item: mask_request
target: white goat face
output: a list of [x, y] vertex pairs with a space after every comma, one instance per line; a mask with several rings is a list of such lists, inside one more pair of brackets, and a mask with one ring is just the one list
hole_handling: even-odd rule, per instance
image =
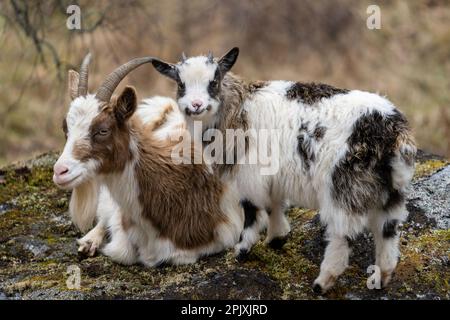
[[99, 103], [92, 94], [85, 97], [79, 97], [72, 101], [68, 114], [63, 124], [63, 128], [67, 139], [63, 152], [54, 166], [54, 172], [53, 179], [55, 184], [64, 189], [71, 189], [79, 185], [88, 180], [95, 175], [97, 170], [100, 166], [100, 161], [91, 157], [86, 157], [86, 152], [91, 149], [90, 128], [92, 121], [99, 115]]
[[63, 126], [67, 141], [60, 157], [55, 164], [53, 179], [57, 186], [64, 189], [72, 189], [78, 186], [99, 174], [106, 174], [123, 170], [127, 162], [131, 159], [130, 142], [130, 134], [127, 121], [135, 112], [137, 105], [137, 98], [135, 90], [127, 85], [118, 98], [107, 103], [99, 101], [94, 95], [88, 95], [84, 97], [78, 97], [73, 100]]
[[177, 94], [178, 103], [182, 112], [194, 119], [201, 119], [215, 114], [218, 110], [219, 104], [219, 96], [220, 74], [218, 64], [213, 61], [209, 61], [207, 57], [200, 56], [188, 59], [177, 66], [179, 80]]
[[134, 88], [127, 85], [117, 99], [111, 99], [112, 94], [123, 78], [130, 72], [139, 66], [152, 61], [152, 57], [135, 58], [115, 69], [104, 81], [95, 95], [88, 95], [88, 67], [92, 56], [88, 53], [83, 60], [79, 73], [73, 70], [69, 70], [68, 78], [69, 82], [69, 92], [72, 100], [69, 111], [63, 125], [67, 141], [62, 154], [54, 166], [54, 174], [53, 179], [56, 185], [65, 189], [72, 189], [99, 174], [106, 174], [122, 171], [132, 158], [130, 147], [130, 131], [128, 121], [137, 109], [137, 96]]
[[170, 64], [157, 59], [152, 60], [153, 66], [162, 74], [177, 82], [178, 87], [177, 92], [178, 103], [181, 111], [194, 120], [208, 121], [215, 116], [218, 111], [221, 103], [221, 87], [223, 78], [234, 64], [238, 56], [239, 52], [239, 48], [234, 48], [218, 60], [214, 59], [212, 55], [192, 57], [188, 59], [183, 58], [183, 60], [177, 64]]

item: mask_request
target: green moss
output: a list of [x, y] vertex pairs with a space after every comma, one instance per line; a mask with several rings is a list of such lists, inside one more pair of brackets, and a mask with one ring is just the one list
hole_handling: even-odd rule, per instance
[[56, 237], [52, 235], [48, 235], [46, 238], [46, 240], [47, 244], [52, 245], [56, 244], [58, 242], [58, 238], [56, 238]]
[[51, 165], [45, 165], [37, 163], [36, 165], [32, 164], [18, 167], [11, 166], [3, 169], [4, 174], [4, 183], [0, 184], [0, 203], [11, 203], [15, 206], [21, 209], [29, 208], [39, 210], [56, 207], [60, 208], [66, 204], [66, 202], [57, 201], [62, 198], [66, 198], [66, 192], [58, 190], [54, 185], [52, 179], [53, 174]]
[[[288, 299], [317, 297], [312, 293], [311, 285], [319, 270], [324, 245], [319, 226], [311, 222], [317, 211], [296, 208], [289, 211], [292, 229], [291, 237], [281, 251], [273, 250], [261, 242], [254, 247], [247, 262], [237, 263], [232, 251], [202, 259], [193, 265], [158, 268], [145, 268], [141, 266], [122, 266], [112, 262], [108, 257], [100, 256], [79, 261], [75, 250], [75, 239], [80, 236], [68, 222], [67, 211], [69, 193], [57, 189], [52, 183], [52, 167], [57, 154], [48, 154], [21, 165], [4, 168], [0, 174], [0, 204], [7, 204], [8, 210], [0, 214], [0, 277], [0, 290], [10, 294], [20, 293], [25, 296], [35, 290], [51, 288], [62, 294], [66, 293], [67, 267], [74, 264], [80, 266], [82, 279], [80, 292], [86, 297], [181, 297], [199, 298], [212, 297], [220, 292], [221, 297], [240, 298], [262, 291], [258, 286], [249, 294], [248, 288], [229, 287], [225, 289], [216, 288], [217, 284], [208, 281], [217, 275], [231, 277], [240, 272], [259, 273], [276, 283], [276, 297]], [[418, 233], [407, 234], [401, 238], [408, 243], [401, 246], [402, 256], [391, 286], [385, 290], [376, 292], [367, 290], [365, 268], [372, 263], [372, 255], [356, 254], [358, 262], [350, 261], [350, 266], [340, 278], [326, 298], [342, 299], [349, 293], [357, 296], [378, 298], [383, 296], [404, 298], [419, 293], [432, 292], [440, 297], [448, 297], [450, 273], [442, 257], [449, 258], [450, 234], [448, 230], [436, 231], [423, 229]], [[446, 165], [446, 161], [430, 160], [417, 165], [416, 177], [429, 175]], [[27, 240], [50, 247], [44, 256], [35, 257], [24, 245]], [[205, 297], [205, 286], [210, 290]]]
[[[262, 271], [278, 281], [284, 293], [281, 298], [288, 299], [305, 298], [311, 295], [311, 284], [315, 276], [319, 270], [319, 266], [307, 259], [301, 251], [302, 246], [306, 240], [310, 238], [312, 230], [307, 230], [304, 228], [291, 233], [289, 240], [284, 246], [282, 250], [275, 250], [268, 247], [262, 241], [253, 247], [248, 261], [245, 265]], [[295, 208], [288, 211], [293, 229], [301, 227], [315, 216], [317, 212], [313, 210]]]
[[435, 291], [448, 296], [449, 288], [450, 271], [446, 265], [440, 260], [445, 258], [450, 260], [450, 230], [433, 230], [425, 233], [419, 236], [410, 238], [407, 246], [402, 248], [401, 261], [396, 271], [397, 276], [401, 278], [404, 283], [415, 288], [415, 291], [426, 291], [433, 287]]
[[10, 270], [3, 270], [2, 274], [11, 277], [19, 277], [20, 280], [14, 282], [6, 285], [3, 289], [7, 294], [13, 294], [17, 292], [21, 293], [27, 290], [45, 289], [55, 287], [60, 288], [65, 287], [65, 281], [64, 266], [53, 260], [49, 260], [42, 262], [33, 262], [26, 265], [20, 265]]
[[[54, 152], [40, 156], [32, 162], [6, 167], [1, 170], [3, 178], [0, 187], [0, 204], [5, 204], [9, 210], [0, 215], [0, 228], [4, 237], [10, 237], [18, 235], [27, 235], [30, 228], [37, 227], [41, 224], [41, 228], [48, 228], [49, 225], [44, 224], [45, 217], [51, 213], [57, 214], [67, 210], [68, 202], [68, 192], [57, 189], [54, 185], [52, 179], [52, 166], [57, 156]], [[56, 240], [50, 231], [47, 239], [50, 244], [54, 244]]]
[[440, 160], [426, 160], [428, 161], [416, 163], [416, 165], [414, 177], [415, 179], [431, 175], [432, 174], [449, 164], [449, 162], [448, 161]]

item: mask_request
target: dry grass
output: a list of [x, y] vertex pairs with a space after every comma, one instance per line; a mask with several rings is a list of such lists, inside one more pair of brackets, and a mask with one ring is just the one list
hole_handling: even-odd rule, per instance
[[[62, 62], [61, 68], [56, 69], [49, 51], [44, 49], [45, 64], [38, 57], [32, 41], [17, 26], [14, 20], [8, 20], [12, 12], [8, 3], [2, 5], [0, 19], [0, 164], [30, 157], [35, 153], [62, 147], [64, 140], [60, 125], [69, 103], [66, 87], [66, 72], [71, 67], [76, 67], [88, 48], [94, 55], [89, 87], [94, 90], [106, 74], [119, 64], [135, 56], [152, 55], [171, 61], [177, 60], [183, 50], [189, 55], [204, 53], [211, 49], [217, 56], [234, 46], [241, 46], [241, 55], [235, 68], [236, 72], [250, 79], [285, 79], [324, 82], [338, 86], [378, 92], [385, 95], [406, 113], [412, 124], [420, 147], [439, 154], [450, 156], [450, 77], [450, 4], [446, 1], [380, 1], [382, 16], [382, 30], [370, 30], [366, 28], [366, 7], [374, 1], [343, 0], [338, 3], [329, 1], [238, 1], [177, 0], [161, 1], [98, 1], [79, 1], [82, 9], [84, 27], [90, 27], [106, 11], [105, 20], [94, 32], [78, 33], [65, 29], [65, 14], [51, 6], [54, 0], [31, 2], [44, 4], [45, 19], [36, 15], [32, 18], [43, 25], [40, 34], [54, 46]], [[135, 85], [141, 96], [174, 94], [172, 84], [154, 71], [150, 65], [137, 70], [123, 82]]]

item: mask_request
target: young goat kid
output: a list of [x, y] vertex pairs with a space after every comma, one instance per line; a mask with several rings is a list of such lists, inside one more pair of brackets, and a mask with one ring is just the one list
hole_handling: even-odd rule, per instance
[[[388, 283], [396, 266], [399, 255], [397, 225], [406, 218], [405, 193], [413, 174], [416, 148], [405, 118], [388, 100], [375, 94], [356, 90], [339, 89], [328, 85], [287, 81], [268, 81], [246, 82], [229, 72], [238, 57], [239, 49], [235, 47], [219, 59], [214, 59], [212, 55], [183, 58], [181, 62], [173, 64], [154, 59], [151, 64], [162, 74], [176, 81], [178, 85], [177, 97], [179, 106], [193, 128], [195, 119], [201, 121], [206, 134], [208, 128], [248, 130], [277, 129], [280, 134], [272, 136], [279, 150], [279, 170], [275, 175], [262, 176], [258, 165], [234, 165], [228, 172], [236, 178], [241, 196], [269, 213], [267, 242], [280, 241], [290, 233], [290, 226], [284, 214], [286, 203], [320, 210], [321, 221], [325, 224], [328, 243], [319, 276], [314, 282], [314, 289], [319, 292], [325, 292], [334, 284], [338, 276], [347, 268], [350, 251], [347, 238], [353, 238], [367, 227], [373, 233], [376, 246], [376, 264], [380, 267], [384, 286]], [[249, 154], [256, 147], [255, 136], [250, 131], [246, 150]], [[226, 152], [233, 152], [232, 141], [226, 141]]]
[[54, 181], [60, 188], [73, 189], [70, 206], [70, 210], [74, 221], [82, 230], [86, 230], [93, 220], [98, 209], [98, 225], [80, 240], [80, 250], [93, 254], [103, 240], [106, 228], [111, 229], [111, 241], [104, 247], [103, 252], [117, 262], [128, 264], [140, 262], [148, 266], [154, 266], [164, 262], [179, 264], [195, 262], [200, 256], [215, 253], [236, 244], [243, 226], [243, 214], [235, 188], [229, 183], [219, 180], [206, 165], [174, 164], [171, 155], [173, 147], [179, 141], [172, 141], [172, 134], [185, 130], [185, 122], [174, 101], [167, 98], [152, 98], [137, 106], [136, 91], [131, 87], [126, 87], [116, 99], [111, 99], [112, 94], [119, 83], [127, 74], [140, 65], [150, 62], [151, 58], [134, 59], [118, 68], [108, 76], [95, 95], [87, 94], [89, 54], [84, 60], [79, 74], [74, 71], [69, 71], [69, 85], [72, 101], [63, 127], [67, 140], [63, 152], [54, 167]]

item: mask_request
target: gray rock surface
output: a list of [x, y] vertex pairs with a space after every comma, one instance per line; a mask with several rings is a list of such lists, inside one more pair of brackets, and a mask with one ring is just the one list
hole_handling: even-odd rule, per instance
[[[256, 245], [245, 261], [237, 263], [231, 251], [202, 259], [195, 264], [186, 266], [170, 266], [148, 269], [139, 265], [122, 266], [101, 255], [83, 260], [78, 257], [75, 239], [83, 236], [73, 227], [67, 212], [69, 193], [57, 189], [52, 183], [52, 166], [57, 157], [56, 153], [49, 153], [29, 161], [0, 169], [0, 299], [186, 299], [390, 299], [449, 299], [450, 264], [449, 195], [450, 167], [446, 160], [424, 153], [419, 153], [415, 177], [408, 203], [410, 214], [408, 221], [401, 227], [401, 258], [393, 279], [388, 288], [381, 290], [369, 290], [366, 285], [367, 267], [373, 263], [373, 240], [371, 234], [364, 234], [351, 242], [352, 252], [349, 268], [339, 279], [335, 287], [326, 296], [316, 296], [310, 286], [318, 273], [326, 243], [317, 213], [313, 210], [293, 209], [289, 211], [292, 230], [291, 237], [281, 250], [270, 249], [261, 242]], [[80, 288], [70, 286], [71, 273], [67, 271], [73, 267], [80, 268]]]
[[448, 166], [429, 177], [422, 178], [414, 183], [408, 198], [410, 204], [409, 211], [418, 211], [423, 212], [427, 218], [434, 223], [437, 228], [446, 230], [450, 228], [450, 166]]

